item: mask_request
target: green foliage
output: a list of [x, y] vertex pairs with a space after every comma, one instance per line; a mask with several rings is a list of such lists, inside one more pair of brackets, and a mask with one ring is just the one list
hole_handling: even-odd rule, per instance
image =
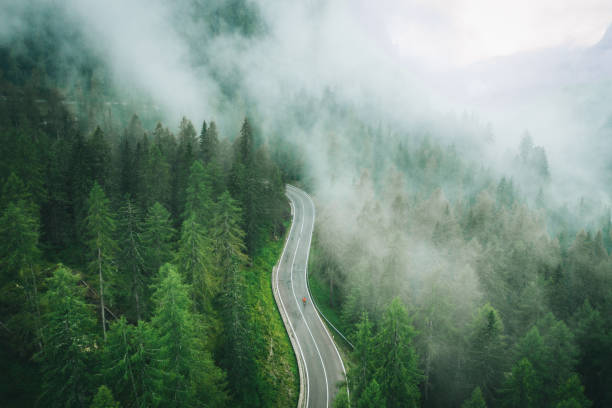
[[92, 310], [85, 300], [84, 289], [79, 284], [80, 278], [65, 267], [60, 266], [47, 281], [48, 289], [44, 296], [44, 301], [47, 305], [47, 311], [43, 317], [45, 324], [44, 331], [45, 346], [42, 352], [37, 354], [37, 358], [40, 362], [42, 375], [42, 400], [46, 406], [55, 407], [79, 407], [86, 406], [92, 393], [92, 370], [95, 359], [94, 353], [96, 348], [94, 332], [95, 321]]
[[114, 400], [112, 393], [105, 385], [99, 387], [97, 392], [90, 407], [93, 408], [118, 408], [120, 407], [119, 403]]
[[404, 306], [399, 299], [395, 297], [382, 317], [381, 327], [376, 340], [376, 349], [379, 354], [379, 364], [376, 376], [385, 399], [387, 408], [400, 407], [417, 407], [420, 402], [420, 394], [418, 386], [422, 379], [422, 375], [418, 367], [418, 358], [412, 343], [415, 333], [411, 320]]
[[479, 387], [476, 387], [473, 391], [469, 399], [466, 400], [461, 406], [461, 408], [486, 408], [486, 403]]
[[222, 406], [226, 401], [224, 372], [215, 366], [210, 354], [204, 347], [203, 330], [196, 327], [197, 319], [193, 312], [192, 302], [189, 295], [190, 289], [189, 285], [182, 283], [181, 277], [172, 265], [166, 263], [159, 271], [159, 283], [153, 296], [156, 307], [151, 323], [156, 334], [157, 362], [156, 367], [161, 377], [160, 387], [157, 391], [161, 405], [169, 407], [184, 407], [197, 406], [203, 403], [211, 407]]
[[116, 268], [114, 262], [117, 249], [117, 245], [114, 239], [114, 234], [116, 226], [115, 217], [110, 208], [110, 203], [101, 187], [95, 182], [88, 200], [89, 209], [85, 223], [89, 239], [90, 258], [89, 269], [92, 277], [98, 277], [101, 321], [104, 337], [106, 340], [106, 324], [105, 291], [110, 285], [105, 285], [105, 279], [112, 283]]
[[103, 374], [106, 381], [115, 392], [115, 394], [126, 406], [143, 407], [153, 406], [158, 397], [154, 392], [159, 386], [159, 379], [153, 363], [155, 359], [156, 336], [147, 323], [139, 321], [137, 326], [131, 326], [123, 316], [111, 325], [108, 332], [108, 337], [104, 347], [103, 360], [104, 365]]
[[505, 396], [503, 401], [505, 407], [512, 408], [529, 408], [538, 406], [536, 398], [540, 383], [538, 383], [534, 369], [528, 359], [524, 358], [513, 367], [511, 375], [507, 380], [503, 392]]
[[196, 308], [201, 311], [208, 310], [213, 296], [217, 293], [219, 285], [219, 281], [213, 272], [213, 267], [211, 246], [210, 239], [207, 235], [205, 228], [198, 222], [195, 215], [192, 215], [183, 222], [181, 236], [179, 243], [179, 247], [176, 259], [179, 269], [187, 282], [193, 286], [192, 291], [192, 298], [194, 299]]
[[486, 399], [493, 399], [495, 391], [501, 384], [502, 380], [501, 376], [505, 365], [505, 346], [504, 327], [498, 312], [490, 304], [486, 304], [480, 308], [474, 321], [470, 341], [470, 372], [473, 385], [481, 387]]
[[358, 408], [381, 407], [385, 406], [385, 399], [382, 394], [379, 386], [375, 379], [372, 380], [365, 389], [359, 399], [357, 404]]
[[173, 254], [172, 247], [175, 231], [172, 226], [169, 212], [157, 201], [148, 211], [143, 227], [141, 239], [143, 250], [144, 265], [149, 279], [157, 274], [162, 264], [171, 261]]
[[563, 383], [559, 387], [556, 392], [555, 399], [558, 401], [555, 407], [572, 407], [589, 408], [593, 404], [584, 396], [584, 389], [577, 374], [573, 374]]
[[118, 260], [118, 276], [116, 280], [118, 288], [116, 297], [122, 299], [118, 303], [132, 321], [138, 321], [147, 315], [147, 292], [150, 281], [144, 272], [144, 251], [141, 238], [141, 218], [139, 210], [128, 197], [119, 211], [118, 228], [119, 235], [118, 242], [119, 247]]

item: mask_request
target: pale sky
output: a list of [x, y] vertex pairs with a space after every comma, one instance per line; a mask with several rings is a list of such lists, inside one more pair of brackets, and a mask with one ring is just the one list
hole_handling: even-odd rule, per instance
[[592, 45], [598, 41], [612, 22], [612, 0], [420, 0], [360, 0], [360, 12], [367, 24], [379, 30], [384, 27], [386, 38], [393, 50], [402, 57], [418, 58], [426, 63], [443, 67], [454, 67], [468, 64], [491, 57], [511, 54], [522, 51], [562, 45], [573, 47]]

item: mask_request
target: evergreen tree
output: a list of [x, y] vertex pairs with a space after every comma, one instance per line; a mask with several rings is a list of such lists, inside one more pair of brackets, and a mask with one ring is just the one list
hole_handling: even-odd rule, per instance
[[[22, 200], [15, 203], [10, 203], [0, 218], [0, 240], [2, 244], [0, 248], [0, 293], [3, 293], [1, 304], [3, 304], [3, 316], [8, 317], [12, 314], [9, 323], [17, 333], [25, 328], [26, 342], [30, 343], [35, 337], [40, 350], [42, 346], [40, 303], [38, 291], [39, 283], [39, 269], [37, 264], [41, 255], [39, 248], [39, 226], [37, 220], [27, 208], [31, 207]], [[10, 305], [11, 292], [22, 292], [17, 295], [19, 303], [24, 302], [26, 306], [22, 309], [21, 305]], [[24, 314], [19, 313], [18, 310], [26, 310]]]
[[511, 376], [507, 379], [502, 392], [504, 396], [503, 403], [504, 407], [513, 408], [530, 408], [538, 406], [536, 398], [538, 390], [540, 385], [537, 380], [535, 371], [528, 359], [524, 358], [513, 367]]
[[367, 312], [363, 312], [361, 321], [357, 325], [357, 330], [355, 344], [354, 354], [356, 358], [357, 365], [349, 371], [349, 377], [351, 385], [352, 393], [357, 400], [361, 394], [370, 383], [374, 376], [376, 365], [375, 347], [372, 330], [372, 325], [369, 320]]
[[108, 333], [108, 338], [104, 348], [104, 378], [116, 393], [117, 397], [123, 402], [125, 406], [144, 407], [153, 406], [155, 401], [154, 391], [158, 386], [159, 375], [155, 371], [153, 364], [155, 357], [152, 350], [157, 340], [149, 326], [144, 322], [140, 321], [137, 326], [131, 326], [122, 315], [120, 319], [111, 324]]
[[357, 404], [358, 408], [382, 407], [386, 405], [385, 400], [381, 392], [380, 387], [374, 378], [365, 389], [359, 399]]
[[504, 329], [502, 321], [497, 311], [489, 304], [485, 304], [479, 311], [475, 319], [472, 329], [469, 348], [469, 371], [472, 384], [480, 387], [485, 397], [489, 401], [494, 400], [495, 394], [495, 390], [501, 385], [504, 366], [505, 366], [504, 354], [505, 344]]
[[156, 307], [151, 323], [158, 337], [157, 367], [162, 376], [161, 387], [158, 391], [160, 398], [160, 405], [167, 407], [188, 407], [204, 405], [212, 407], [222, 406], [226, 398], [224, 390], [224, 374], [213, 362], [209, 352], [204, 349], [204, 342], [201, 329], [195, 327], [196, 318], [191, 311], [193, 309], [189, 295], [190, 287], [182, 282], [181, 278], [172, 265], [166, 264], [160, 270], [159, 283], [153, 296]]
[[172, 226], [170, 214], [163, 205], [156, 201], [149, 210], [143, 226], [143, 230], [141, 236], [141, 241], [143, 249], [144, 264], [147, 272], [147, 279], [149, 279], [157, 274], [161, 265], [172, 260], [173, 255], [172, 246], [173, 238], [176, 232]]
[[404, 407], [419, 407], [420, 393], [418, 388], [422, 375], [417, 366], [418, 358], [412, 344], [415, 333], [406, 309], [398, 298], [395, 298], [384, 313], [379, 334], [377, 335], [376, 348], [379, 354], [379, 368], [375, 378], [380, 385], [382, 392], [386, 399], [387, 408]]
[[473, 391], [469, 399], [468, 399], [462, 404], [461, 408], [486, 408], [486, 403], [479, 387], [476, 387]]
[[80, 278], [61, 265], [48, 280], [47, 284], [48, 288], [44, 298], [49, 310], [44, 316], [45, 323], [44, 334], [46, 346], [43, 352], [39, 353], [37, 357], [41, 364], [42, 380], [42, 397], [45, 406], [54, 407], [79, 407], [86, 406], [91, 394], [90, 382], [92, 374], [90, 365], [96, 348], [91, 334], [94, 330], [95, 324], [92, 311], [85, 301], [83, 288], [79, 286]]
[[260, 203], [258, 191], [259, 186], [254, 159], [255, 155], [252, 129], [246, 117], [241, 128], [240, 136], [237, 140], [235, 146], [235, 156], [232, 168], [231, 181], [231, 190], [232, 196], [238, 200], [243, 211], [243, 229], [246, 235], [245, 240], [248, 255], [252, 256], [254, 252], [260, 228]]
[[91, 273], [98, 276], [99, 286], [100, 313], [104, 338], [106, 341], [106, 329], [105, 290], [109, 285], [105, 284], [105, 279], [109, 280], [113, 277], [115, 270], [115, 266], [113, 262], [115, 254], [117, 250], [117, 245], [113, 238], [115, 227], [115, 218], [111, 211], [110, 204], [101, 187], [96, 182], [91, 191], [90, 196], [88, 201], [89, 209], [87, 217], [85, 221], [89, 239], [89, 245], [91, 257], [90, 268]]
[[219, 283], [213, 271], [213, 263], [211, 257], [211, 243], [203, 226], [197, 222], [196, 215], [192, 215], [183, 222], [181, 236], [179, 243], [179, 248], [176, 259], [179, 269], [188, 283], [192, 285], [192, 299], [197, 310], [204, 311], [209, 310], [211, 300], [217, 292]]
[[212, 120], [208, 128], [206, 128], [206, 122], [203, 123], [202, 130], [200, 136], [200, 151], [203, 163], [208, 165], [216, 159], [217, 159], [218, 149], [219, 140], [215, 122]]
[[565, 407], [588, 408], [593, 404], [584, 396], [584, 388], [581, 383], [580, 379], [577, 374], [572, 374], [565, 382], [560, 385], [556, 392], [555, 398], [557, 401], [555, 408]]
[[119, 237], [118, 241], [119, 245], [118, 264], [119, 264], [118, 285], [121, 289], [117, 296], [122, 298], [123, 302], [123, 307], [127, 312], [132, 321], [138, 321], [147, 313], [146, 302], [146, 293], [149, 283], [144, 271], [144, 260], [143, 247], [141, 241], [141, 220], [140, 212], [130, 198], [128, 197], [119, 211], [118, 227]]
[[209, 228], [210, 224], [209, 220], [212, 219], [213, 211], [213, 204], [211, 194], [210, 180], [206, 171], [200, 161], [194, 161], [191, 167], [186, 194], [186, 199], [184, 219], [194, 216], [197, 222], [204, 228]]
[[112, 393], [109, 388], [104, 385], [99, 387], [97, 392], [90, 407], [93, 408], [118, 408], [120, 407], [119, 403], [114, 400]]

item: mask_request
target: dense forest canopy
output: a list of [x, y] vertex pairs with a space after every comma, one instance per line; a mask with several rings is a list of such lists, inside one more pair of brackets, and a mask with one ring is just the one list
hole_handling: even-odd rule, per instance
[[[608, 63], [610, 30], [597, 45], [558, 56], [563, 50], [490, 63], [526, 69], [509, 76], [511, 89], [493, 87], [487, 99], [459, 102], [438, 88], [491, 75], [486, 64], [432, 81], [415, 60], [394, 60], [367, 30], [371, 21], [361, 5], [235, 0], [113, 3], [109, 7], [81, 1], [11, 0], [0, 6], [0, 361], [9, 375], [0, 386], [0, 406], [294, 406], [298, 400], [297, 367], [271, 295], [269, 273], [279, 257], [290, 215], [284, 184], [294, 182], [312, 192], [318, 211], [310, 265], [311, 279], [322, 288], [322, 304], [354, 347], [345, 345], [348, 378], [334, 405], [365, 407], [603, 407], [612, 406], [612, 226], [609, 190], [610, 74], [595, 67]], [[490, 124], [471, 110], [481, 106], [481, 112], [510, 117]], [[543, 87], [519, 81], [524, 76], [548, 75]]]

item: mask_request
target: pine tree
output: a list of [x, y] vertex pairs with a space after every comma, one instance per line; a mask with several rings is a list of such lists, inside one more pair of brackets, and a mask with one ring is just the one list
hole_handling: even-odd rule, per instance
[[41, 362], [42, 380], [42, 397], [45, 406], [54, 407], [80, 407], [85, 406], [89, 398], [91, 373], [90, 363], [96, 348], [91, 334], [94, 330], [95, 322], [92, 311], [85, 301], [83, 288], [79, 286], [80, 278], [61, 265], [47, 281], [48, 289], [44, 297], [45, 302], [48, 306], [48, 311], [44, 316], [45, 325], [44, 332], [46, 346], [43, 352], [39, 353], [36, 358]]
[[143, 248], [141, 242], [141, 231], [140, 212], [130, 198], [127, 198], [119, 211], [118, 229], [119, 235], [119, 252], [118, 256], [119, 266], [119, 276], [121, 291], [120, 296], [124, 298], [124, 308], [129, 311], [129, 315], [133, 321], [138, 321], [147, 313], [146, 302], [146, 291], [150, 282], [147, 279], [144, 272], [144, 259]]
[[235, 146], [235, 157], [231, 172], [231, 190], [232, 196], [238, 200], [243, 211], [243, 221], [242, 225], [246, 235], [245, 240], [248, 255], [253, 256], [260, 230], [260, 204], [257, 177], [254, 158], [255, 156], [252, 129], [246, 117], [241, 128], [240, 136], [237, 140]]
[[97, 392], [90, 407], [93, 408], [120, 408], [119, 403], [114, 400], [112, 393], [109, 388], [104, 385], [99, 387]]
[[365, 389], [360, 397], [359, 397], [357, 406], [359, 408], [384, 407], [386, 404], [379, 385], [374, 378]]
[[385, 397], [388, 408], [403, 407], [418, 407], [420, 398], [420, 393], [418, 388], [422, 375], [417, 366], [418, 358], [412, 343], [415, 333], [406, 309], [398, 298], [395, 298], [384, 313], [379, 334], [376, 339], [376, 349], [379, 354], [379, 368], [375, 378], [380, 385], [382, 393]]
[[194, 306], [201, 311], [209, 310], [211, 301], [217, 292], [219, 283], [213, 271], [213, 263], [211, 257], [211, 243], [204, 228], [197, 220], [196, 215], [192, 215], [183, 222], [177, 257], [177, 262], [179, 269], [188, 283], [192, 285], [192, 298], [194, 301]]
[[243, 239], [245, 234], [240, 227], [240, 211], [236, 201], [231, 198], [230, 194], [226, 191], [219, 198], [217, 205], [217, 213], [213, 221], [213, 248], [220, 269], [223, 273], [223, 289], [221, 297], [221, 314], [224, 325], [225, 344], [223, 348], [224, 364], [228, 371], [228, 376], [233, 390], [235, 404], [244, 405], [248, 403], [253, 406], [258, 405], [253, 399], [253, 394], [257, 396], [252, 338], [253, 334], [250, 323], [247, 304], [245, 283], [240, 268], [247, 260]]
[[593, 404], [584, 396], [584, 388], [577, 374], [572, 374], [565, 382], [560, 385], [556, 392], [555, 398], [557, 402], [555, 406], [557, 408], [573, 407], [580, 408], [589, 408]]
[[215, 122], [212, 120], [208, 128], [206, 128], [206, 122], [203, 123], [202, 130], [200, 136], [200, 151], [203, 163], [207, 165], [217, 158], [218, 150], [218, 144], [219, 144], [217, 131]]
[[513, 367], [511, 376], [507, 379], [502, 392], [504, 396], [502, 401], [504, 407], [511, 408], [530, 408], [538, 406], [536, 401], [536, 397], [539, 387], [535, 372], [531, 364], [528, 359], [524, 358]]
[[357, 325], [357, 332], [355, 338], [355, 347], [354, 352], [357, 362], [356, 366], [349, 371], [349, 375], [352, 393], [358, 400], [362, 393], [371, 381], [374, 376], [376, 367], [375, 360], [375, 349], [372, 330], [372, 325], [369, 320], [367, 312], [363, 312], [361, 321]]
[[200, 161], [194, 161], [191, 167], [186, 193], [185, 213], [183, 215], [184, 219], [194, 216], [197, 221], [203, 228], [210, 228], [210, 220], [213, 214], [213, 204], [211, 194], [211, 189], [209, 177], [205, 169]]
[[486, 408], [486, 403], [484, 399], [481, 391], [479, 387], [476, 387], [473, 391], [469, 399], [468, 399], [462, 404], [461, 408]]
[[245, 234], [240, 227], [241, 213], [238, 202], [233, 199], [226, 190], [219, 198], [216, 207], [216, 213], [212, 221], [212, 233], [213, 249], [220, 269], [225, 272], [225, 277], [234, 272], [233, 269], [246, 262], [247, 258], [245, 254], [246, 248], [243, 241]]
[[146, 407], [154, 405], [154, 392], [159, 376], [152, 365], [155, 359], [153, 348], [157, 339], [147, 323], [140, 321], [136, 327], [127, 323], [123, 315], [120, 319], [111, 324], [108, 333], [108, 338], [104, 348], [104, 377], [108, 383], [125, 406]]
[[[39, 228], [38, 221], [29, 210], [30, 206], [25, 201], [21, 200], [15, 203], [9, 203], [0, 220], [0, 265], [1, 269], [0, 276], [0, 291], [5, 294], [1, 297], [7, 300], [11, 298], [8, 293], [16, 290], [23, 291], [19, 296], [25, 302], [27, 314], [20, 315], [18, 326], [28, 327], [28, 321], [33, 320], [32, 328], [28, 330], [28, 342], [36, 338], [39, 349], [42, 349], [43, 341], [41, 330], [42, 325], [40, 313], [40, 303], [38, 291], [39, 283], [39, 269], [37, 264], [40, 259], [40, 251], [38, 247], [39, 239]], [[8, 310], [15, 310], [9, 306]], [[28, 315], [34, 318], [28, 319]]]
[[109, 280], [113, 277], [115, 270], [115, 266], [113, 262], [117, 249], [117, 245], [113, 238], [115, 227], [115, 218], [111, 211], [109, 201], [106, 197], [101, 187], [96, 182], [91, 191], [90, 196], [88, 201], [89, 209], [85, 222], [89, 238], [89, 245], [91, 257], [90, 268], [91, 273], [98, 276], [99, 286], [100, 311], [104, 338], [106, 341], [106, 329], [105, 290], [109, 285], [105, 284], [105, 279]]
[[151, 323], [159, 338], [157, 346], [159, 352], [157, 356], [158, 368], [163, 376], [159, 392], [161, 405], [167, 407], [188, 407], [204, 405], [213, 407], [220, 406], [225, 402], [224, 381], [224, 373], [215, 366], [209, 353], [205, 350], [201, 329], [195, 327], [196, 317], [191, 311], [193, 309], [189, 294], [189, 285], [183, 284], [181, 278], [172, 265], [166, 264], [160, 270], [159, 283], [153, 296], [156, 307]]
[[472, 383], [472, 385], [480, 387], [487, 400], [493, 400], [495, 391], [501, 384], [503, 372], [505, 364], [504, 357], [505, 341], [503, 324], [498, 312], [489, 304], [485, 304], [479, 311], [473, 324], [469, 347], [469, 372]]
[[147, 279], [149, 279], [157, 274], [161, 265], [172, 260], [173, 255], [172, 244], [173, 239], [176, 232], [172, 226], [170, 214], [163, 205], [156, 201], [149, 210], [145, 220], [141, 237], [141, 241], [143, 249], [144, 264], [147, 272]]

